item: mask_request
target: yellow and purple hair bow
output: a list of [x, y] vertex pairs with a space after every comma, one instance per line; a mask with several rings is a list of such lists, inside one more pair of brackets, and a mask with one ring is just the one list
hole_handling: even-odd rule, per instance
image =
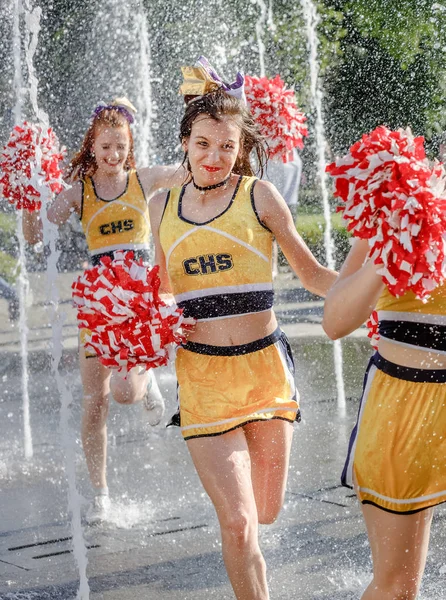
[[225, 82], [218, 74], [205, 57], [200, 56], [196, 63], [193, 67], [187, 66], [181, 68], [183, 76], [183, 82], [180, 88], [180, 93], [186, 96], [201, 96], [221, 88], [228, 94], [233, 96], [241, 100], [246, 103], [244, 88], [244, 74], [238, 71], [235, 82], [229, 83]]
[[130, 124], [134, 122], [134, 115], [137, 111], [131, 102], [125, 97], [115, 98], [109, 105], [102, 101], [98, 103], [91, 116], [92, 120], [96, 117], [104, 110], [116, 110], [122, 114], [127, 120]]

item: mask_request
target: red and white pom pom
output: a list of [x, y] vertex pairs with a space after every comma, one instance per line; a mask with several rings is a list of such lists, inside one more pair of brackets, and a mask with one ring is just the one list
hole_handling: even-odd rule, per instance
[[370, 338], [370, 342], [373, 348], [376, 350], [378, 349], [378, 343], [380, 338], [379, 329], [379, 324], [378, 313], [374, 310], [371, 314], [368, 321], [366, 322], [366, 326], [368, 329], [368, 337]]
[[253, 116], [268, 144], [269, 158], [282, 158], [284, 163], [293, 160], [293, 148], [303, 148], [303, 137], [308, 136], [308, 130], [305, 124], [306, 118], [297, 105], [294, 91], [287, 88], [278, 74], [275, 78], [257, 77], [245, 76], [245, 92], [248, 105]]
[[149, 268], [133, 259], [133, 252], [115, 252], [115, 259], [103, 257], [100, 265], [88, 269], [72, 284], [72, 294], [74, 303], [78, 310], [78, 327], [90, 330], [86, 336], [85, 347], [94, 352], [105, 366], [128, 372], [132, 368], [138, 366], [148, 369], [164, 365], [173, 357], [177, 346], [185, 340], [179, 331], [182, 326], [189, 325], [191, 320], [183, 317], [182, 310], [174, 304], [169, 305], [162, 301], [159, 295], [160, 280], [158, 275], [159, 267]]
[[43, 201], [49, 200], [66, 186], [63, 181], [60, 164], [65, 155], [65, 148], [60, 148], [57, 137], [52, 129], [39, 125], [25, 122], [19, 126], [15, 126], [6, 145], [3, 149], [0, 160], [0, 194], [18, 209], [26, 209], [30, 211], [39, 210]]
[[344, 202], [338, 209], [348, 223], [347, 228], [356, 238], [367, 239], [370, 247], [369, 256], [378, 265], [383, 265], [379, 272], [391, 293], [398, 297], [411, 290], [421, 300], [426, 301], [432, 291], [446, 279], [446, 195], [445, 190], [446, 174], [442, 164], [436, 163], [432, 166], [426, 158], [422, 137], [414, 138], [410, 130], [391, 131], [382, 125], [353, 145], [347, 155], [328, 166], [327, 170], [335, 179], [335, 195]]

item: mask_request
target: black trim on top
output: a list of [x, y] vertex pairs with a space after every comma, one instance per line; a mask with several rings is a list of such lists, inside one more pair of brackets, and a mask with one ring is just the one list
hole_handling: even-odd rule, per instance
[[220, 293], [213, 295], [178, 302], [178, 306], [184, 309], [184, 316], [199, 319], [206, 319], [233, 316], [269, 310], [273, 307], [274, 299], [274, 290], [268, 290], [266, 291], [256, 291], [224, 294]]
[[139, 175], [137, 171], [135, 171], [135, 174], [139, 185], [144, 198], [147, 204], [147, 197], [145, 193], [144, 189], [140, 180], [140, 179]]
[[384, 338], [420, 347], [441, 351], [446, 351], [446, 326], [437, 324], [433, 324], [422, 322], [414, 322], [398, 320], [381, 320], [379, 323], [379, 333]]
[[97, 193], [94, 182], [93, 177], [90, 177], [91, 180], [94, 193], [97, 199], [104, 202], [112, 202], [120, 198], [127, 193], [129, 185], [130, 176], [130, 172], [131, 171], [127, 172], [127, 177], [126, 186], [123, 192], [116, 197], [111, 199], [105, 199], [100, 197]]
[[85, 185], [84, 180], [80, 180], [82, 189], [81, 194], [81, 202], [80, 216], [79, 218], [81, 222], [82, 220], [83, 215], [84, 199], [84, 193]]
[[130, 249], [115, 250], [94, 255], [90, 257], [92, 266], [99, 266], [101, 258], [106, 257], [110, 257], [113, 261], [115, 252], [133, 252], [135, 262], [142, 258], [144, 264], [150, 264], [150, 249]]
[[284, 335], [279, 326], [274, 332], [267, 336], [249, 343], [239, 345], [227, 346], [217, 346], [193, 342], [187, 341], [182, 347], [186, 350], [199, 354], [217, 356], [232, 356], [245, 355], [251, 353], [256, 352], [274, 344]]
[[235, 188], [231, 199], [227, 207], [220, 213], [207, 221], [203, 222], [195, 222], [188, 219], [182, 216], [182, 202], [186, 187], [190, 182], [183, 186], [181, 190], [179, 199], [178, 204], [178, 208], [177, 212], [179, 219], [187, 223], [194, 225], [200, 226], [208, 224], [224, 215], [231, 207], [233, 204], [239, 189], [242, 180], [242, 176], [239, 176], [239, 178]]
[[258, 213], [255, 203], [254, 192], [254, 188], [258, 180], [259, 179], [255, 179], [252, 184], [250, 191], [250, 195], [251, 203], [253, 210], [254, 213], [260, 225], [269, 232], [272, 233], [270, 229], [262, 222]]
[[371, 357], [371, 362], [380, 370], [390, 376], [402, 380], [423, 383], [446, 383], [446, 369], [437, 370], [410, 368], [393, 363], [384, 358], [377, 352]]
[[161, 217], [159, 226], [161, 226], [167, 207], [169, 201], [170, 199], [171, 191], [170, 189], [167, 193], [163, 210]]

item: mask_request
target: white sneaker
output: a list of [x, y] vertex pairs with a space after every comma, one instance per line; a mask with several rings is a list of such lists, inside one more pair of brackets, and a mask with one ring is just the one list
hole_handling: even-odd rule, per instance
[[104, 494], [97, 494], [94, 498], [87, 512], [86, 516], [86, 520], [87, 524], [91, 525], [96, 524], [107, 521], [110, 511], [111, 506], [111, 502], [109, 496]]
[[155, 377], [153, 373], [150, 373], [150, 378], [145, 395], [142, 401], [144, 408], [147, 412], [148, 421], [151, 426], [155, 426], [159, 424], [164, 414], [165, 408], [164, 400]]

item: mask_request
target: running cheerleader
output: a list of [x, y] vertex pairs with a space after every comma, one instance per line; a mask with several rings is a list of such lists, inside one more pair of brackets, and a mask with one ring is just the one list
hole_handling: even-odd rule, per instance
[[[117, 250], [132, 250], [136, 259], [142, 258], [146, 264], [149, 260], [150, 225], [147, 199], [156, 191], [185, 181], [185, 170], [174, 166], [157, 166], [135, 170], [133, 136], [129, 125], [133, 122], [135, 109], [126, 98], [115, 100], [108, 105], [101, 103], [95, 109], [80, 150], [70, 162], [67, 178], [72, 185], [69, 189], [60, 193], [48, 208], [48, 219], [61, 226], [73, 212], [79, 216], [86, 238], [93, 265], [97, 265], [101, 257], [110, 256]], [[150, 425], [158, 425], [164, 412], [164, 401], [152, 371], [140, 375], [137, 368], [131, 370], [126, 378], [101, 364], [98, 357], [83, 347], [88, 330], [80, 330], [80, 364], [83, 392], [82, 442], [95, 498], [87, 513], [87, 522], [92, 523], [106, 520], [110, 507], [106, 476], [107, 420], [110, 391], [115, 401], [122, 404], [131, 404], [142, 400]], [[24, 233], [28, 242], [33, 244], [41, 239], [41, 223], [36, 213], [24, 212]]]
[[190, 183], [153, 197], [149, 207], [163, 290], [172, 292], [187, 316], [194, 317], [197, 323], [186, 344], [178, 350], [176, 361], [178, 384], [179, 414], [177, 420], [201, 481], [216, 510], [221, 529], [224, 562], [236, 597], [240, 600], [265, 600], [269, 598], [265, 563], [258, 542], [258, 524], [275, 522], [284, 499], [294, 421], [299, 420], [298, 394], [295, 388], [293, 359], [287, 339], [278, 327], [273, 310], [273, 292], [271, 266], [272, 240], [275, 235], [289, 262], [307, 289], [323, 296], [335, 280], [336, 274], [318, 263], [297, 233], [289, 210], [274, 186], [253, 176], [250, 160], [251, 151], [256, 153], [260, 165], [265, 155], [261, 137], [243, 101], [243, 78], [240, 73], [235, 84], [225, 84], [204, 60], [196, 67], [183, 69], [185, 80], [181, 88], [187, 102], [180, 128], [180, 137], [185, 155], [184, 162], [190, 174]]
[[444, 173], [440, 165], [431, 167], [425, 158], [421, 138], [413, 138], [409, 131], [391, 132], [382, 126], [353, 146], [349, 155], [327, 169], [335, 176], [337, 194], [346, 202], [342, 209], [356, 240], [336, 282], [326, 297], [323, 326], [330, 338], [337, 339], [348, 334], [365, 322], [376, 307], [379, 330], [378, 348], [367, 369], [357, 423], [353, 430], [342, 478], [343, 485], [354, 487], [361, 504], [370, 542], [373, 561], [373, 579], [362, 596], [363, 600], [414, 600], [417, 596], [425, 565], [434, 506], [446, 501], [446, 310], [445, 257], [446, 235], [446, 198], [444, 194]]

